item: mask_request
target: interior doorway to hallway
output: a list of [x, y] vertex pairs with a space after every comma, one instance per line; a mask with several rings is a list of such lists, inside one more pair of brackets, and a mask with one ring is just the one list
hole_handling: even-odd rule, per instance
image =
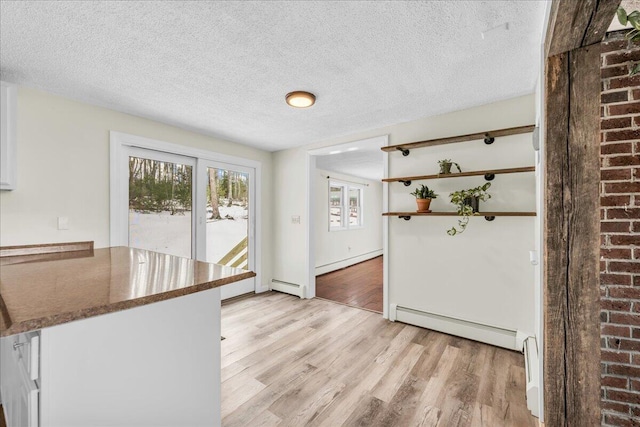
[[309, 270], [311, 295], [343, 304], [378, 312], [387, 318], [385, 267], [385, 237], [386, 218], [382, 217], [387, 201], [386, 193], [387, 185], [382, 182], [386, 167], [386, 154], [379, 149], [387, 144], [387, 135], [313, 150], [309, 152]]

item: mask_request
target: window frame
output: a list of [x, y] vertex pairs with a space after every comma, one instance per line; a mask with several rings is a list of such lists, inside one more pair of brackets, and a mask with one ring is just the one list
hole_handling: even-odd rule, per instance
[[[327, 216], [328, 218], [328, 232], [354, 230], [364, 228], [364, 185], [331, 179], [328, 183], [328, 196], [327, 200], [328, 210]], [[341, 202], [340, 207], [341, 211], [340, 220], [340, 226], [332, 226], [331, 221], [331, 209], [333, 207], [331, 197], [332, 193], [331, 189], [336, 187], [341, 188]], [[358, 205], [359, 214], [358, 217], [359, 220], [357, 225], [350, 225], [350, 194], [351, 190], [357, 190], [359, 194]]]

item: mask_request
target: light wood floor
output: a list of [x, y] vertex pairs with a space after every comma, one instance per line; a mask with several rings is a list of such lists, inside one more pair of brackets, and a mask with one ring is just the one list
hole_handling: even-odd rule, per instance
[[379, 314], [318, 299], [306, 300], [275, 292], [270, 292], [223, 304], [222, 311], [222, 373], [222, 408], [223, 426], [407, 426], [536, 426], [535, 420], [526, 409], [524, 363], [522, 354], [404, 324], [385, 321]]
[[382, 313], [383, 305], [383, 257], [381, 256], [349, 267], [332, 272], [316, 277], [316, 296], [326, 299], [342, 303], [375, 311]]

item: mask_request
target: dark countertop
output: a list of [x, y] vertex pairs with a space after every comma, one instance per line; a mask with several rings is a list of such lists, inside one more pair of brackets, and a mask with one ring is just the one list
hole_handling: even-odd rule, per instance
[[51, 260], [43, 260], [42, 255], [24, 256], [11, 262], [4, 262], [0, 269], [0, 336], [7, 336], [148, 304], [214, 288], [255, 276], [254, 272], [143, 250], [124, 247], [90, 250], [82, 253], [70, 252], [66, 255], [58, 254]]

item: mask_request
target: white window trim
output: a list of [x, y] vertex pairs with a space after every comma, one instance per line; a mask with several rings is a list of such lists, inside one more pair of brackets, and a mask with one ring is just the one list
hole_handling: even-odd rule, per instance
[[[191, 157], [197, 160], [204, 160], [251, 168], [255, 169], [255, 181], [253, 195], [254, 217], [253, 230], [250, 229], [250, 235], [253, 235], [254, 270], [256, 274], [255, 281], [256, 292], [261, 292], [269, 288], [262, 285], [261, 250], [261, 208], [262, 204], [261, 177], [262, 162], [215, 152], [114, 131], [110, 131], [110, 246], [128, 246], [128, 224], [125, 217], [121, 213], [123, 209], [128, 210], [128, 205], [124, 205], [123, 191], [128, 182], [123, 182], [123, 167], [128, 167], [128, 161], [127, 156], [130, 148], [139, 148], [183, 156]], [[201, 247], [206, 243], [201, 239], [196, 239], [197, 254], [203, 254]], [[198, 182], [194, 175], [194, 188]], [[205, 211], [194, 206], [200, 213]]]
[[[328, 205], [328, 229], [330, 232], [355, 230], [364, 228], [364, 190], [365, 186], [335, 179], [328, 180], [328, 197], [327, 201]], [[331, 225], [331, 187], [343, 187], [343, 200], [341, 220], [342, 226], [339, 227]], [[359, 206], [360, 210], [360, 221], [359, 225], [350, 225], [348, 211], [349, 213], [349, 191], [352, 189], [358, 189], [360, 192], [360, 202]]]

